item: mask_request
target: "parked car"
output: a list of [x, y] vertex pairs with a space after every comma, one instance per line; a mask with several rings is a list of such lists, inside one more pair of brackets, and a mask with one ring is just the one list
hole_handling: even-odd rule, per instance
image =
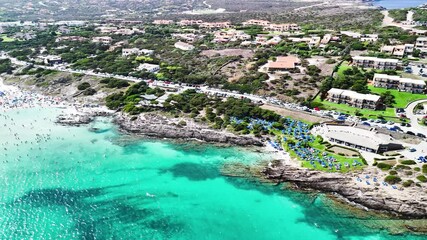
[[416, 134], [411, 131], [407, 131], [406, 134], [416, 136], [414, 135]]
[[371, 124], [367, 122], [362, 122], [362, 125], [369, 126], [371, 126]]
[[426, 135], [425, 135], [421, 133], [417, 133], [417, 136], [422, 138], [426, 138]]

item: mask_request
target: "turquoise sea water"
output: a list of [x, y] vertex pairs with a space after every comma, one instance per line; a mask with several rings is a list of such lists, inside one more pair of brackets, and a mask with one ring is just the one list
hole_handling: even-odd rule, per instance
[[281, 190], [279, 186], [270, 186], [246, 179], [225, 177], [220, 174], [221, 165], [231, 162], [255, 163], [270, 156], [239, 148], [223, 148], [191, 143], [175, 143], [163, 141], [135, 139], [119, 134], [107, 119], [100, 119], [89, 127], [66, 127], [53, 124], [54, 116], [60, 111], [55, 109], [37, 109], [19, 110], [0, 114], [0, 190], [0, 239], [292, 239], [426, 239], [421, 236], [402, 235], [392, 236], [386, 231], [375, 228], [394, 223], [388, 220], [357, 217], [335, 208], [326, 197]]
[[390, 9], [395, 9], [404, 8], [417, 7], [421, 5], [422, 4], [427, 3], [427, 0], [378, 0], [372, 3], [376, 4], [374, 5], [385, 7], [383, 8]]

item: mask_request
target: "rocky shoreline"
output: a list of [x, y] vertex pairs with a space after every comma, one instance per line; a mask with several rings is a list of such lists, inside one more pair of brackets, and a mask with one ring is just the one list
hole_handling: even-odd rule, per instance
[[[405, 190], [405, 192], [398, 190], [393, 192], [381, 190], [379, 182], [375, 187], [356, 184], [355, 179], [358, 174], [374, 174], [369, 167], [358, 173], [329, 173], [301, 168], [296, 164], [289, 165], [282, 160], [274, 160], [262, 167], [258, 166], [254, 168], [246, 166], [241, 166], [228, 168], [224, 174], [229, 176], [246, 177], [254, 177], [278, 184], [286, 182], [291, 183], [293, 188], [306, 191], [317, 191], [331, 195], [345, 203], [367, 210], [371, 210], [404, 219], [427, 219], [427, 198], [424, 194], [420, 194], [416, 190], [412, 191]], [[113, 116], [114, 123], [118, 125], [120, 130], [128, 134], [139, 135], [146, 137], [175, 139], [180, 140], [196, 140], [204, 142], [241, 146], [264, 146], [263, 140], [250, 136], [241, 136], [222, 130], [211, 129], [206, 125], [187, 118], [172, 118], [156, 113], [144, 113], [134, 117], [123, 113], [92, 113], [88, 114], [73, 114], [65, 116], [61, 115], [58, 119], [59, 124], [78, 125], [90, 123], [96, 116]]]
[[[329, 173], [301, 168], [294, 164], [292, 166], [285, 163], [281, 160], [275, 160], [261, 169], [257, 169], [258, 174], [250, 174], [275, 183], [281, 183], [286, 182], [291, 183], [293, 187], [300, 190], [319, 191], [323, 193], [331, 194], [343, 201], [359, 207], [389, 214], [400, 218], [409, 219], [423, 219], [427, 218], [427, 197], [417, 194], [413, 192], [402, 194], [400, 190], [396, 190], [392, 193], [385, 191], [381, 191], [377, 188], [368, 187], [364, 187], [355, 183], [356, 173]], [[248, 136], [241, 136], [221, 130], [208, 129], [209, 127], [201, 123], [195, 122], [191, 119], [177, 118], [170, 118], [157, 113], [146, 113], [136, 116], [132, 116], [122, 113], [112, 114], [114, 123], [118, 125], [120, 130], [130, 134], [140, 135], [146, 137], [175, 139], [188, 140], [196, 140], [211, 143], [215, 143], [242, 146], [264, 146], [263, 140]], [[101, 116], [112, 115], [108, 114], [92, 113], [91, 115], [85, 114], [71, 114], [66, 116], [62, 115], [58, 117], [58, 123], [62, 124], [77, 125], [86, 124], [92, 121], [94, 117]], [[231, 170], [225, 175], [232, 175], [236, 176], [236, 173], [242, 171], [241, 167]], [[369, 170], [364, 170], [363, 174], [369, 174]], [[245, 171], [249, 169], [242, 169]]]
[[395, 194], [379, 190], [379, 188], [363, 187], [355, 183], [355, 174], [330, 173], [298, 168], [284, 164], [283, 161], [275, 160], [262, 169], [260, 173], [262, 177], [277, 183], [288, 182], [292, 184], [294, 188], [302, 190], [313, 190], [331, 194], [342, 200], [356, 206], [371, 210], [389, 214], [404, 219], [423, 219], [427, 218], [427, 196], [422, 196], [417, 192], [400, 192], [400, 190], [395, 190]]
[[149, 113], [141, 114], [133, 118], [121, 113], [119, 113], [114, 116], [114, 122], [125, 132], [149, 137], [190, 140], [197, 140], [205, 142], [235, 145], [240, 146], [264, 146], [263, 141], [254, 137], [248, 136], [240, 136], [226, 131], [210, 129], [209, 127], [203, 124], [194, 122], [192, 119], [173, 119], [154, 113]]

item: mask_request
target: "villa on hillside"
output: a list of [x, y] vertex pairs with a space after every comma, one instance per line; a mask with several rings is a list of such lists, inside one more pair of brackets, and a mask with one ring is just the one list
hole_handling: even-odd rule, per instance
[[359, 67], [368, 68], [372, 68], [382, 70], [396, 70], [398, 66], [399, 60], [397, 59], [386, 59], [373, 57], [357, 56], [353, 58], [353, 64]]
[[155, 51], [146, 49], [130, 48], [123, 48], [122, 51], [122, 56], [126, 57], [132, 55], [150, 55], [154, 53], [154, 52]]
[[186, 26], [199, 25], [203, 23], [203, 21], [201, 20], [190, 20], [184, 19], [176, 23], [180, 26]]
[[171, 20], [157, 19], [159, 20], [154, 20], [153, 23], [155, 25], [169, 25], [175, 23], [173, 22], [175, 21]]
[[253, 25], [260, 26], [268, 26], [270, 23], [270, 21], [264, 20], [260, 20], [252, 19], [242, 23], [243, 26], [249, 26]]
[[380, 102], [380, 96], [371, 94], [364, 94], [358, 93], [354, 91], [334, 88], [333, 88], [328, 91], [327, 101], [328, 101], [341, 104], [346, 104], [352, 107], [361, 108], [373, 109], [375, 110], [379, 108]]
[[295, 69], [297, 66], [301, 64], [301, 62], [299, 58], [295, 56], [287, 56], [283, 57], [277, 57], [275, 62], [269, 62], [267, 65], [267, 71], [270, 72], [283, 71], [287, 71]]
[[231, 27], [231, 22], [227, 22], [229, 21], [225, 22], [206, 22], [202, 23], [198, 26], [202, 27], [200, 28], [215, 29], [227, 28]]
[[144, 64], [140, 64], [137, 69], [139, 71], [144, 71], [144, 70], [148, 72], [154, 73], [160, 70], [160, 66], [156, 64], [142, 63]]
[[93, 43], [110, 44], [112, 43], [112, 39], [111, 37], [107, 37], [103, 36], [105, 37], [93, 37], [92, 40]]
[[390, 89], [396, 89], [400, 91], [402, 91], [414, 93], [424, 93], [426, 90], [426, 82], [422, 80], [419, 80], [407, 78], [402, 78], [399, 76], [395, 76], [384, 74], [375, 74], [373, 80], [373, 86], [378, 87]]
[[415, 48], [419, 49], [422, 52], [427, 53], [427, 37], [418, 37], [416, 41]]
[[386, 45], [381, 48], [381, 52], [389, 54], [400, 58], [404, 56], [412, 53], [414, 49], [414, 44], [407, 44], [403, 45], [398, 45], [394, 46]]

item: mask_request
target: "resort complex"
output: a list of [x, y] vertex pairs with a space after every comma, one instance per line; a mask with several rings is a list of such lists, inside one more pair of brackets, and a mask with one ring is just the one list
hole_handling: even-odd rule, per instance
[[361, 94], [354, 91], [339, 89], [333, 88], [328, 91], [328, 95], [327, 100], [332, 102], [346, 104], [353, 107], [360, 108], [376, 109], [379, 107], [380, 101], [380, 96], [371, 94]]
[[[336, 0], [250, 1], [183, 0], [57, 1], [0, 1], [0, 156], [1, 217], [0, 239], [328, 239], [422, 239], [427, 232], [427, 6], [409, 5], [408, 1], [394, 1], [395, 5], [386, 5], [387, 1]], [[402, 3], [409, 8], [398, 8]]]
[[422, 80], [418, 80], [407, 78], [403, 78], [399, 76], [396, 76], [384, 74], [376, 74], [374, 75], [373, 84], [376, 88], [377, 87], [389, 89], [396, 89], [400, 91], [403, 91], [413, 93], [425, 93], [426, 89], [426, 82]]

